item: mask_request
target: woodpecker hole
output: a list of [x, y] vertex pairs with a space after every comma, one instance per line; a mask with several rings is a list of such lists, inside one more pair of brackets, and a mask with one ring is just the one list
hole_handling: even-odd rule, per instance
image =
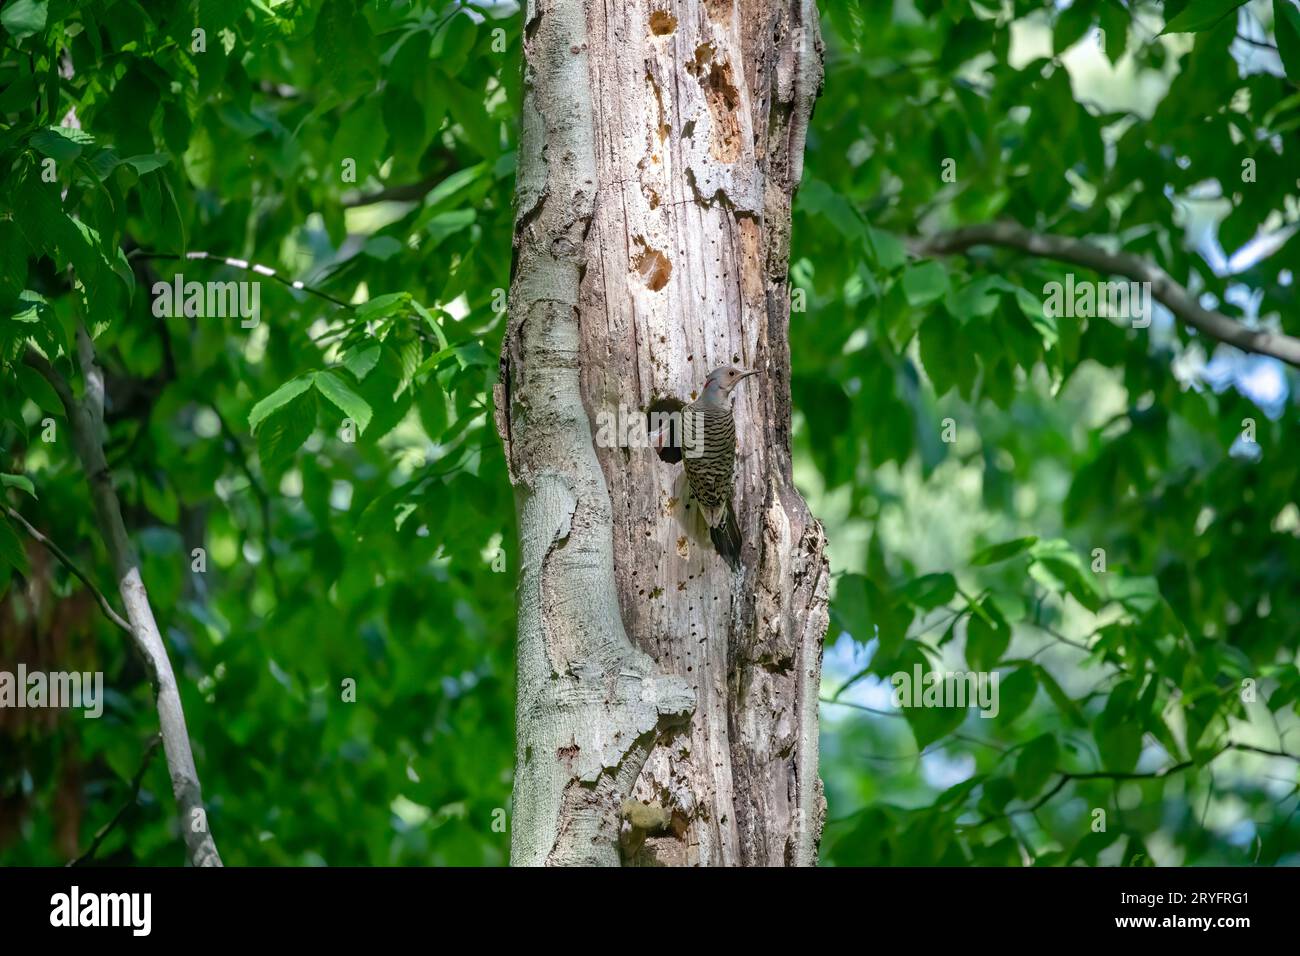
[[678, 23], [674, 15], [665, 10], [652, 10], [649, 20], [649, 27], [652, 34], [658, 36], [664, 36], [671, 35], [675, 30]]
[[669, 259], [660, 251], [650, 246], [639, 236], [634, 239], [641, 250], [633, 256], [633, 267], [642, 277], [648, 289], [652, 291], [659, 291], [668, 283], [672, 272], [672, 265]]
[[[674, 464], [682, 460], [682, 437], [680, 433], [681, 421], [680, 413], [684, 406], [683, 402], [673, 397], [661, 397], [653, 400], [647, 410], [647, 434], [652, 436], [656, 452], [662, 461]], [[662, 431], [662, 440], [653, 437]]]

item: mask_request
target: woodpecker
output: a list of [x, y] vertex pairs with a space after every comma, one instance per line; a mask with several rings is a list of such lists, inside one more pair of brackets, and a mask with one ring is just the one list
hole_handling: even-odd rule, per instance
[[736, 436], [731, 397], [732, 390], [744, 379], [757, 372], [728, 365], [709, 372], [700, 398], [682, 409], [683, 463], [689, 489], [709, 529], [710, 537], [718, 553], [734, 568], [739, 560], [741, 543], [740, 532], [733, 505]]

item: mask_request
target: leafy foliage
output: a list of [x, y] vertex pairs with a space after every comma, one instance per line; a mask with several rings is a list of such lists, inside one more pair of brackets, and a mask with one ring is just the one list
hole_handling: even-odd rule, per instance
[[[1003, 7], [919, 1], [911, 14], [868, 2], [832, 5], [826, 90], [818, 109], [795, 224], [794, 274], [808, 293], [808, 315], [792, 317], [804, 481], [830, 530], [837, 581], [827, 664], [822, 753], [831, 815], [823, 858], [839, 864], [1295, 863], [1300, 834], [1293, 821], [1299, 782], [1296, 744], [1296, 656], [1297, 468], [1295, 372], [1273, 360], [1248, 357], [1189, 332], [1159, 307], [1149, 331], [1109, 318], [1048, 317], [1046, 283], [1111, 278], [1023, 254], [984, 249], [942, 260], [909, 257], [909, 237], [998, 218], [1144, 255], [1231, 316], [1295, 332], [1297, 108], [1289, 3], [1017, 3]], [[894, 707], [891, 678], [920, 663], [926, 671], [993, 671], [1000, 679], [1000, 709]], [[937, 604], [918, 583], [940, 576], [956, 583]]]
[[[76, 323], [86, 321], [109, 375], [108, 452], [159, 619], [173, 651], [215, 837], [227, 863], [503, 863], [509, 835], [492, 830], [493, 809], [508, 806], [513, 747], [513, 513], [499, 443], [486, 416], [502, 319], [492, 295], [508, 282], [520, 22], [511, 9], [418, 3], [49, 3], [5, 6], [6, 50], [0, 72], [0, 217], [4, 448], [41, 496], [22, 511], [91, 566], [95, 581], [111, 581], [56, 394], [20, 358], [30, 342], [81, 388], [71, 353]], [[63, 623], [52, 605], [78, 586], [56, 565], [53, 594], [27, 608], [33, 633], [99, 654], [110, 699], [104, 719], [20, 733], [17, 761], [4, 760], [0, 792], [18, 801], [23, 831], [0, 839], [8, 861], [50, 863], [75, 855], [124, 802], [156, 721], [147, 685], [117, 632], [93, 616]], [[146, 775], [142, 808], [108, 838], [99, 858], [175, 864], [170, 788], [161, 760]], [[259, 323], [209, 315], [154, 316], [152, 285], [184, 281], [261, 281]], [[352, 305], [344, 308], [215, 262], [144, 258], [135, 252], [182, 254], [195, 248], [263, 264]], [[0, 526], [0, 562], [12, 613], [30, 602], [8, 567], [18, 538]], [[62, 822], [45, 810], [84, 777], [85, 812]], [[22, 633], [0, 624], [5, 661]], [[356, 704], [340, 703], [342, 681], [356, 680]], [[57, 419], [57, 440], [41, 441], [41, 420]], [[194, 547], [205, 548], [206, 572], [192, 571]], [[38, 790], [20, 799], [26, 767]]]
[[[1157, 311], [1152, 327], [1046, 314], [1042, 290], [1070, 270], [1048, 260], [981, 248], [964, 257], [918, 258], [912, 237], [998, 218], [1144, 255], [1228, 315], [1296, 332], [1300, 13], [1290, 0], [1092, 3], [838, 0], [822, 4], [828, 66], [796, 206], [791, 268], [807, 309], [791, 316], [797, 479], [828, 528], [836, 577], [825, 674], [822, 757], [830, 810], [822, 858], [832, 864], [1296, 863], [1297, 761], [1296, 741], [1300, 459], [1292, 369], [1217, 346]], [[108, 375], [107, 450], [158, 618], [174, 656], [214, 835], [228, 864], [504, 863], [509, 843], [493, 812], [508, 807], [513, 749], [513, 504], [489, 410], [510, 260], [520, 21], [513, 6], [495, 4], [14, 0], [0, 9], [0, 460], [5, 498], [104, 584], [112, 579], [57, 393], [21, 359], [29, 348], [47, 356], [80, 394], [74, 333], [84, 323]], [[0, 658], [104, 671], [108, 699], [102, 720], [9, 718], [0, 727], [0, 859], [58, 864], [79, 854], [125, 802], [157, 723], [143, 670], [79, 584], [7, 518], [0, 517]], [[103, 842], [100, 860], [172, 865], [179, 854], [166, 769], [152, 763], [136, 806]], [[996, 717], [970, 706], [894, 707], [890, 677], [967, 669], [999, 675]], [[154, 313], [154, 285], [184, 281], [261, 282], [259, 317]], [[201, 250], [268, 266], [324, 296], [185, 253]]]

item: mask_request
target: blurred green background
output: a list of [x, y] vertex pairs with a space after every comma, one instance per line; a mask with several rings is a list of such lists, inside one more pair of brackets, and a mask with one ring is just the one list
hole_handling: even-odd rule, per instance
[[[930, 261], [908, 254], [907, 237], [999, 218], [1128, 250], [1156, 260], [1209, 304], [1245, 321], [1296, 327], [1300, 10], [1290, 0], [1210, 3], [840, 0], [822, 5], [827, 77], [810, 133], [792, 245], [796, 480], [830, 535], [834, 593], [823, 680], [822, 766], [829, 806], [821, 856], [825, 864], [1298, 864], [1297, 733], [1300, 531], [1295, 370], [1191, 335], [1160, 307], [1148, 331], [1112, 320], [1046, 317], [1042, 290], [1068, 267], [1001, 251]], [[31, 480], [6, 498], [105, 585], [112, 579], [68, 441], [42, 442], [42, 421], [62, 409], [18, 361], [29, 336], [54, 355], [84, 317], [109, 375], [108, 455], [179, 679], [213, 835], [227, 865], [505, 864], [513, 752], [514, 510], [490, 407], [510, 264], [521, 19], [514, 3], [21, 1], [4, 5], [0, 77], [0, 470]], [[53, 865], [78, 857], [131, 797], [157, 719], [141, 667], [80, 585], [7, 521], [0, 528], [0, 663], [105, 672], [105, 716], [0, 709], [0, 863]], [[136, 249], [172, 254], [195, 249], [264, 263], [361, 308], [349, 310], [263, 282], [260, 323], [152, 316], [148, 286], [159, 279], [248, 279], [223, 265], [127, 257]], [[96, 850], [98, 862], [176, 865], [183, 857], [165, 765], [152, 761], [133, 805]], [[894, 707], [889, 674], [924, 669], [997, 671], [1001, 713]], [[341, 434], [344, 408], [317, 385], [281, 401], [253, 433], [249, 413], [288, 381], [331, 367], [361, 434]], [[346, 678], [356, 680], [356, 703], [339, 701]]]

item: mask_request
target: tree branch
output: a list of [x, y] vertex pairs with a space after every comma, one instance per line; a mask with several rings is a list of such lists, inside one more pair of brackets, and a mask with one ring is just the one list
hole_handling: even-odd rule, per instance
[[96, 363], [92, 340], [83, 325], [76, 330], [79, 360], [85, 383], [84, 398], [77, 401], [66, 381], [48, 361], [30, 349], [25, 355], [26, 363], [44, 375], [65, 405], [75, 451], [89, 482], [98, 527], [113, 564], [134, 643], [143, 656], [153, 683], [161, 733], [173, 789], [181, 815], [180, 828], [192, 866], [221, 866], [221, 861], [208, 826], [179, 692], [166, 649], [153, 614], [136, 555], [128, 537], [100, 436], [103, 425], [104, 378]]
[[161, 735], [156, 734], [150, 741], [138, 770], [131, 783], [131, 795], [128, 801], [122, 805], [112, 819], [97, 832], [89, 848], [81, 855], [67, 863], [68, 867], [78, 866], [92, 859], [105, 838], [121, 821], [129, 810], [136, 804], [145, 774], [162, 739]]
[[392, 185], [368, 193], [356, 192], [345, 194], [340, 202], [344, 208], [356, 208], [386, 202], [412, 202], [419, 201], [442, 180], [442, 175], [434, 175], [413, 183]]
[[261, 264], [231, 257], [222, 256], [203, 251], [192, 251], [181, 254], [158, 252], [141, 249], [135, 249], [128, 255], [128, 259], [198, 261], [212, 261], [267, 277], [288, 288], [315, 296], [334, 305], [347, 309], [355, 308], [351, 304], [324, 291], [307, 285], [299, 280], [293, 280], [279, 274], [276, 270]]
[[1211, 338], [1236, 347], [1243, 351], [1273, 357], [1300, 368], [1300, 340], [1285, 334], [1253, 329], [1223, 313], [1203, 308], [1194, 296], [1160, 267], [1136, 255], [1122, 252], [1112, 253], [1083, 240], [1033, 232], [1014, 223], [1000, 222], [962, 227], [917, 240], [911, 247], [922, 255], [961, 254], [976, 246], [998, 246], [1083, 267], [1104, 275], [1121, 275], [1133, 281], [1150, 283], [1152, 296], [1164, 305], [1181, 321]]
[[117, 613], [101, 590], [87, 577], [59, 546], [29, 523], [22, 514], [10, 506], [5, 505], [5, 513], [22, 526], [30, 536], [41, 544], [48, 550], [75, 576], [92, 592], [106, 617], [113, 623], [129, 635], [133, 635], [130, 624]]
[[[1052, 771], [1060, 777], [1053, 786], [1032, 803], [1026, 806], [986, 817], [972, 824], [957, 824], [963, 829], [977, 829], [998, 820], [1036, 811], [1044, 805], [1070, 782], [1080, 780], [1105, 780], [1122, 781], [1160, 779], [1189, 769], [1197, 765], [1195, 761], [1188, 760], [1149, 772], [1089, 771], [1071, 771], [1059, 770]], [[1233, 750], [1285, 758], [1300, 762], [1300, 755], [1229, 741], [1204, 762], [1201, 766], [1207, 766], [1228, 751]]]
[[1257, 48], [1275, 53], [1278, 53], [1278, 47], [1265, 41], [1260, 40], [1237, 33], [1236, 39]]

